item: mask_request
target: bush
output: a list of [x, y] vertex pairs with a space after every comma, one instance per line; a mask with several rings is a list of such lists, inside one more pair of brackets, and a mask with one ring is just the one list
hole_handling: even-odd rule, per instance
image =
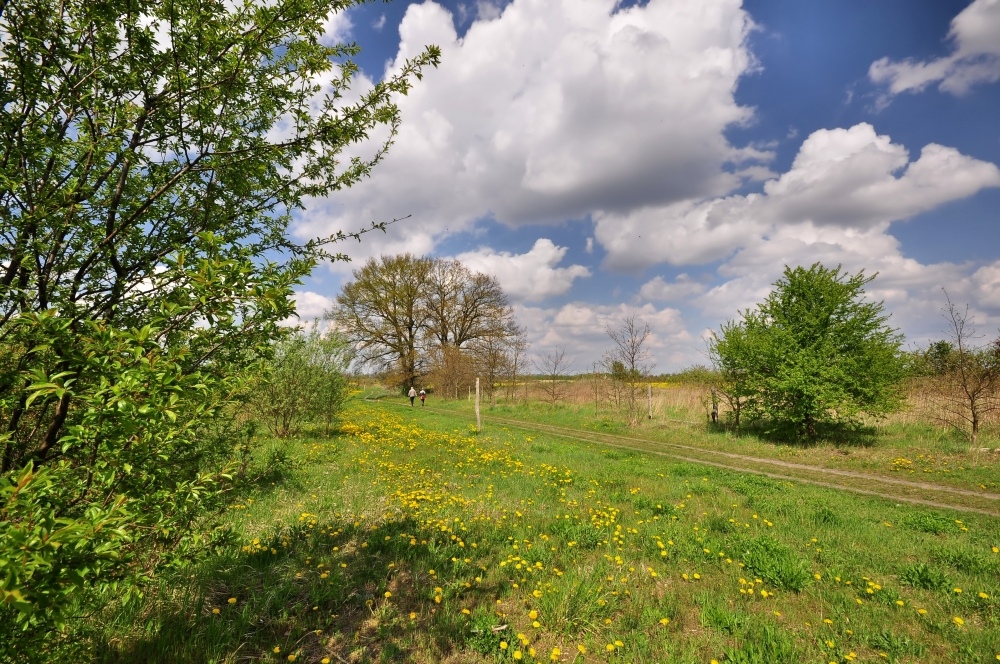
[[276, 344], [273, 358], [264, 364], [261, 375], [251, 394], [250, 407], [253, 413], [275, 437], [284, 438], [296, 433], [307, 421], [322, 421], [328, 436], [334, 419], [348, 396], [349, 386], [345, 374], [351, 358], [351, 350], [346, 341], [334, 333], [321, 334], [315, 324], [309, 332], [296, 332]]

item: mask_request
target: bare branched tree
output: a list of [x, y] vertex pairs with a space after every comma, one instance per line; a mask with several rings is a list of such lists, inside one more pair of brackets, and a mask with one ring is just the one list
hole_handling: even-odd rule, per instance
[[606, 332], [615, 345], [604, 356], [603, 362], [605, 369], [610, 375], [620, 411], [625, 417], [630, 426], [636, 426], [641, 419], [643, 387], [653, 366], [647, 342], [652, 332], [648, 324], [632, 313], [624, 319], [618, 327], [607, 326]]
[[943, 370], [933, 381], [933, 399], [939, 409], [939, 418], [952, 427], [964, 432], [974, 447], [978, 442], [981, 427], [988, 418], [1000, 411], [1000, 337], [987, 344], [982, 343], [983, 335], [978, 333], [967, 305], [963, 308], [957, 307], [945, 291], [947, 305], [943, 310], [943, 315], [948, 325], [948, 334], [952, 343], [952, 349], [943, 363]]
[[543, 377], [542, 388], [545, 399], [554, 410], [557, 402], [565, 398], [567, 386], [564, 380], [571, 366], [571, 361], [566, 358], [564, 349], [558, 349], [536, 359], [535, 366]]

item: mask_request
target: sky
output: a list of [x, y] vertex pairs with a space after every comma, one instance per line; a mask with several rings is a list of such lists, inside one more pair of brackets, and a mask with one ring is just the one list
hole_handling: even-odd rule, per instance
[[982, 335], [996, 337], [1000, 322], [1000, 0], [483, 0], [397, 1], [357, 6], [328, 20], [326, 39], [354, 41], [361, 47], [356, 93], [393, 72], [429, 44], [440, 46], [443, 60], [399, 100], [403, 124], [388, 155], [368, 179], [327, 199], [313, 199], [295, 218], [292, 233], [299, 240], [409, 216], [380, 233], [343, 247], [353, 262], [321, 265], [296, 293], [299, 315], [307, 320], [329, 310], [341, 288], [369, 257], [404, 252], [460, 260], [471, 268], [495, 275], [507, 292], [536, 357], [563, 349], [575, 372], [587, 371], [611, 345], [606, 330], [633, 314], [653, 330], [648, 342], [657, 374], [708, 363], [705, 340], [712, 330], [763, 300], [786, 266], [821, 264], [876, 276], [866, 295], [881, 302], [911, 351], [946, 336], [945, 295], [968, 312]]

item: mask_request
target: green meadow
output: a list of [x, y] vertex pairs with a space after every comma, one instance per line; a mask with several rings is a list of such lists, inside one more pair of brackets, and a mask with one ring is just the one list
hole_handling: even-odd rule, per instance
[[233, 501], [226, 516], [240, 541], [196, 566], [169, 575], [139, 603], [122, 607], [113, 602], [77, 630], [87, 658], [109, 662], [606, 662], [985, 662], [1000, 658], [1000, 518], [919, 507], [488, 424], [479, 432], [468, 414], [357, 400], [348, 405], [338, 435], [275, 442], [261, 452], [272, 461], [284, 459], [253, 494]]

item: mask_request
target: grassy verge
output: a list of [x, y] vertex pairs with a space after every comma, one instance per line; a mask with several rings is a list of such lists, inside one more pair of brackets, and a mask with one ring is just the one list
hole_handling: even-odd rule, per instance
[[920, 509], [616, 450], [608, 450], [495, 428], [475, 434], [469, 416], [356, 402], [346, 415], [343, 435], [333, 440], [295, 442], [288, 449], [300, 464], [294, 474], [231, 507], [232, 521], [244, 537], [242, 544], [193, 570], [181, 570], [144, 604], [125, 611], [111, 607], [91, 629], [92, 658], [98, 661], [500, 662], [513, 661], [604, 662], [984, 662], [1000, 656], [1000, 519]]
[[[845, 441], [823, 441], [809, 445], [769, 441], [749, 433], [719, 428], [693, 420], [690, 410], [654, 409], [654, 417], [632, 430], [607, 413], [596, 413], [593, 407], [576, 404], [559, 404], [555, 409], [539, 401], [526, 404], [500, 404], [492, 408], [482, 407], [483, 416], [488, 421], [490, 416], [512, 418], [597, 432], [634, 435], [651, 441], [692, 446], [701, 448], [842, 470], [855, 471], [914, 481], [925, 481], [967, 490], [1000, 493], [1000, 452], [972, 450], [967, 443], [943, 430], [918, 422], [889, 424], [870, 431], [867, 435]], [[452, 401], [433, 400], [432, 407], [450, 409], [471, 418], [472, 404], [464, 400]]]

